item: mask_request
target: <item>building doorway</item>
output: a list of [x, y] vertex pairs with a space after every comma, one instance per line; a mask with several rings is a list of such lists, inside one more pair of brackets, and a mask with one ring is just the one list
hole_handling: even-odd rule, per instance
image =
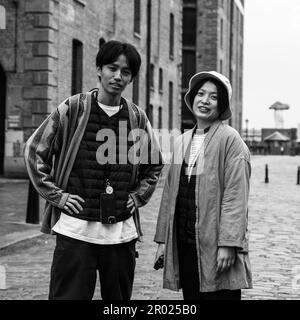
[[6, 105], [6, 75], [3, 68], [2, 67], [0, 63], [0, 175], [3, 175], [4, 169], [4, 160], [5, 140], [5, 125]]

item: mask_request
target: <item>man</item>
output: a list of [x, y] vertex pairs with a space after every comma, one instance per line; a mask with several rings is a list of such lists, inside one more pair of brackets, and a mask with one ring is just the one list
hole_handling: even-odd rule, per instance
[[92, 299], [95, 290], [96, 272], [99, 271], [102, 299], [107, 300], [127, 300], [131, 298], [135, 264], [135, 244], [142, 234], [139, 219], [138, 208], [146, 204], [149, 200], [154, 190], [163, 166], [159, 145], [144, 111], [122, 97], [122, 92], [138, 73], [141, 62], [140, 55], [132, 45], [115, 41], [109, 41], [100, 48], [96, 58], [97, 73], [99, 80], [99, 89], [83, 94], [79, 94], [64, 101], [41, 125], [28, 140], [25, 147], [25, 160], [30, 179], [40, 195], [47, 200], [41, 232], [56, 234], [56, 242], [51, 271], [49, 299]]

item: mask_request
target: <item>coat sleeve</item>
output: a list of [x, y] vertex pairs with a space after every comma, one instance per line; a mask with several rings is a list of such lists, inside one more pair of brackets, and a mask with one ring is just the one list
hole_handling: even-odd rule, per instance
[[54, 112], [50, 114], [40, 126], [35, 131], [27, 141], [24, 147], [24, 158], [27, 171], [30, 179], [38, 193], [50, 203], [58, 208], [63, 209], [69, 194], [65, 192], [55, 184], [52, 169], [53, 157], [57, 151], [57, 138], [60, 122], [60, 118], [59, 109], [57, 108]]
[[160, 176], [164, 163], [159, 143], [157, 137], [154, 132], [148, 119], [147, 122], [144, 138], [146, 139], [141, 150], [141, 163], [139, 167], [137, 179], [138, 182], [136, 187], [130, 194], [135, 204], [136, 208], [141, 207], [148, 203], [154, 191]]
[[248, 249], [245, 248], [247, 241], [246, 242], [248, 219], [248, 206], [249, 182], [251, 171], [250, 160], [250, 156], [248, 157], [247, 152], [241, 152], [238, 156], [231, 158], [225, 163], [224, 184], [224, 191], [221, 206], [221, 212], [219, 230], [218, 246], [236, 247], [241, 250]]
[[167, 230], [168, 221], [168, 217], [170, 213], [169, 207], [170, 203], [169, 201], [170, 195], [170, 187], [171, 171], [171, 167], [170, 167], [167, 173], [163, 191], [157, 220], [155, 238], [154, 236], [154, 241], [158, 243], [165, 243], [165, 238]]

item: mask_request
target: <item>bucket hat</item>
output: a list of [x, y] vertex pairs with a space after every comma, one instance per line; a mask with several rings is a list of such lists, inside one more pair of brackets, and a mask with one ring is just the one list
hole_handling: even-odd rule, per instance
[[230, 102], [232, 95], [232, 87], [228, 78], [221, 74], [215, 71], [205, 71], [197, 73], [190, 79], [189, 84], [189, 88], [187, 92], [184, 97], [185, 102], [189, 109], [193, 112], [193, 110], [192, 106], [193, 102], [191, 100], [192, 96], [193, 90], [201, 80], [205, 79], [209, 80], [210, 79], [214, 79], [218, 81], [219, 83], [225, 87], [227, 94], [227, 100], [225, 103], [225, 109], [219, 117], [219, 120], [227, 120], [232, 117], [232, 112], [230, 106]]

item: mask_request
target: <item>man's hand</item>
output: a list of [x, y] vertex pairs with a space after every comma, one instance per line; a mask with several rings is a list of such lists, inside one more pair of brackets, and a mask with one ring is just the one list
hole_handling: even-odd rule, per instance
[[127, 209], [130, 210], [130, 213], [133, 214], [135, 210], [136, 209], [135, 204], [131, 196], [129, 194], [127, 204]]
[[80, 196], [76, 195], [74, 195], [70, 194], [67, 199], [65, 206], [64, 205], [64, 210], [68, 212], [68, 213], [72, 215], [75, 214], [79, 214], [83, 209], [84, 208], [80, 205], [79, 201], [83, 203], [85, 202]]
[[217, 259], [217, 273], [221, 273], [225, 271], [229, 270], [230, 267], [234, 265], [235, 261], [236, 252], [234, 247], [220, 247], [218, 248]]

